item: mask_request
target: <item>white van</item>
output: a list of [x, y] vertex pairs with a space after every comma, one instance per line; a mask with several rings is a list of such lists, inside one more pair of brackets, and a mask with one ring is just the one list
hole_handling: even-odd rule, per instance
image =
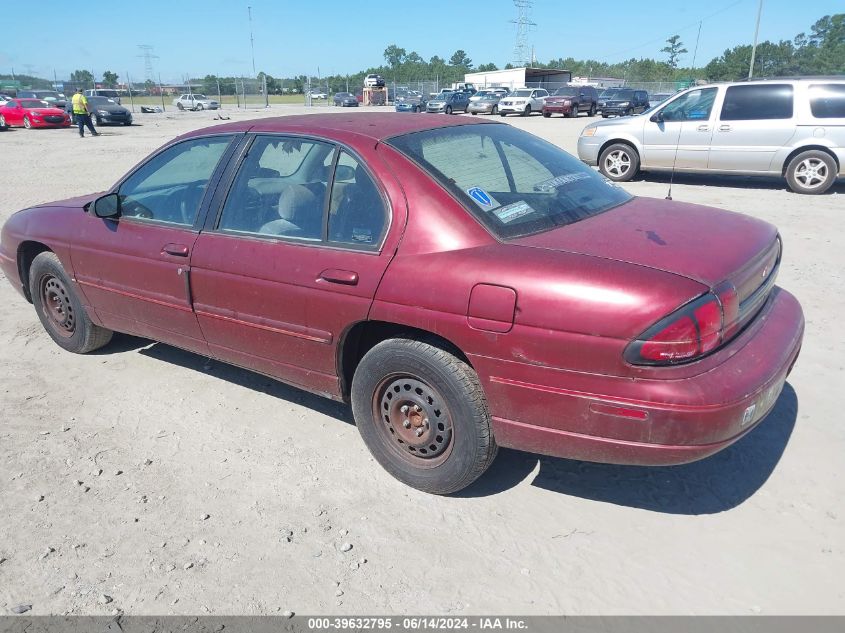
[[588, 165], [598, 166], [602, 174], [613, 181], [628, 181], [640, 171], [668, 171], [769, 176], [783, 177], [794, 192], [821, 195], [840, 177], [845, 176], [845, 78], [807, 77], [798, 79], [774, 79], [693, 87], [677, 94], [640, 115], [592, 123], [583, 130], [578, 142], [578, 157]]

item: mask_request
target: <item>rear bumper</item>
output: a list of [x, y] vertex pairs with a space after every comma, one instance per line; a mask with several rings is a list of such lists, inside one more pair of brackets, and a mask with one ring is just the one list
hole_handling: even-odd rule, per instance
[[499, 445], [542, 454], [598, 462], [643, 465], [670, 465], [694, 461], [716, 453], [741, 438], [762, 421], [773, 407], [800, 351], [804, 326], [802, 310], [796, 299], [785, 291], [777, 289], [753, 325], [727, 346], [732, 353], [727, 360], [706, 372], [680, 380], [629, 379], [623, 380], [597, 376], [588, 378], [594, 386], [573, 386], [572, 374], [542, 367], [533, 367], [519, 372], [520, 379], [516, 380], [501, 372], [503, 365], [485, 367], [482, 359], [470, 358], [473, 363], [479, 361], [492, 411], [494, 434]]

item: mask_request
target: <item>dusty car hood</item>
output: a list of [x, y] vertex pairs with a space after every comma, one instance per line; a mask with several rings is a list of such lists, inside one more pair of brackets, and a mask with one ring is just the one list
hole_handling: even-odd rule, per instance
[[512, 243], [524, 246], [585, 254], [644, 266], [684, 276], [712, 287], [729, 277], [771, 246], [777, 235], [777, 229], [771, 224], [740, 214], [703, 206], [652, 198], [635, 198], [629, 202], [603, 213], [570, 225], [528, 237], [516, 239]]
[[65, 114], [64, 110], [57, 108], [51, 107], [46, 108], [32, 108], [26, 109], [29, 113], [40, 116], [61, 116]]

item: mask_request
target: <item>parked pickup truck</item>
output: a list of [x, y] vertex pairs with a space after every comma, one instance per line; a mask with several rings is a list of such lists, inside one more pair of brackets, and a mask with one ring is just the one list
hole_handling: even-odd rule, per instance
[[219, 108], [220, 104], [215, 100], [210, 99], [202, 94], [183, 94], [178, 98], [173, 100], [173, 105], [180, 110], [202, 110], [206, 109], [215, 110]]

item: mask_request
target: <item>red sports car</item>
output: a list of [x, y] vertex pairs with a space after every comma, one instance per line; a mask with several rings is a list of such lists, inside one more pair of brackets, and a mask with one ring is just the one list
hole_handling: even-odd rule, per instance
[[49, 127], [67, 127], [71, 125], [70, 117], [61, 109], [49, 106], [43, 101], [35, 99], [13, 99], [0, 106], [0, 127], [9, 126], [22, 126], [26, 128]]
[[244, 367], [351, 405], [362, 437], [376, 459], [397, 479], [422, 490], [444, 494], [463, 489], [486, 470], [500, 445], [562, 457], [626, 464], [677, 464], [709, 456], [753, 430], [772, 408], [800, 351], [804, 322], [799, 302], [774, 284], [781, 260], [781, 240], [774, 226], [743, 215], [671, 201], [633, 197], [552, 144], [506, 124], [458, 118], [407, 117], [400, 114], [326, 115], [231, 123], [190, 133], [171, 141], [132, 170], [109, 191], [25, 209], [9, 218], [2, 230], [0, 261], [4, 274], [33, 305], [47, 333], [64, 349], [83, 354], [107, 344], [114, 330], [147, 337]]

